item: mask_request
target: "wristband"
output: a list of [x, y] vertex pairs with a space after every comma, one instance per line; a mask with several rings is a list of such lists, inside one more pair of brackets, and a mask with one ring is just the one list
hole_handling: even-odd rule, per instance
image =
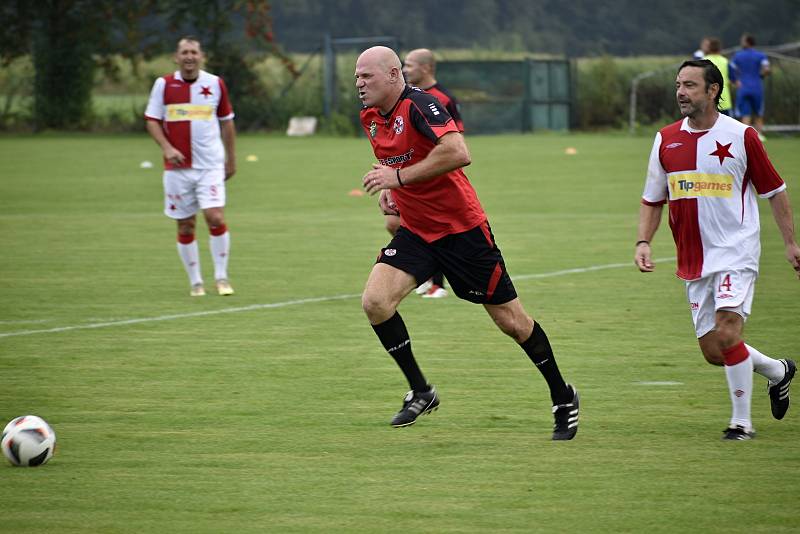
[[640, 240], [638, 241], [637, 241], [635, 246], [637, 247], [642, 244], [647, 244], [649, 247], [650, 243], [648, 240]]
[[400, 177], [400, 168], [396, 168], [396, 174], [397, 180], [400, 186], [401, 187], [405, 186]]

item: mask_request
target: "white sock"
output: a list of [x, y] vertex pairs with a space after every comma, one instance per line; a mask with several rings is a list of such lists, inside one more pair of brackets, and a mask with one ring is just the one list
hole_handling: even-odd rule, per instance
[[178, 252], [189, 278], [191, 285], [202, 284], [202, 279], [199, 258], [199, 253], [197, 241], [193, 240], [190, 244], [185, 244], [178, 242], [177, 247]]
[[733, 410], [730, 424], [731, 426], [740, 425], [748, 430], [752, 428], [751, 417], [751, 401], [753, 382], [753, 359], [748, 356], [734, 364], [726, 363], [731, 360], [731, 352], [735, 351], [738, 355], [747, 350], [742, 342], [741, 344], [724, 351], [726, 360], [725, 371]]
[[230, 233], [226, 230], [222, 235], [210, 235], [210, 249], [212, 254], [215, 272], [215, 280], [228, 279], [227, 269], [230, 249]]
[[768, 379], [771, 385], [773, 385], [782, 380], [785, 375], [786, 368], [781, 361], [769, 357], [749, 345], [745, 345], [749, 352], [753, 363], [753, 370]]

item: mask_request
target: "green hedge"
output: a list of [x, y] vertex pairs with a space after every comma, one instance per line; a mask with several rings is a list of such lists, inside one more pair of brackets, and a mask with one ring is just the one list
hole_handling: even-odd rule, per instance
[[[637, 124], [645, 129], [677, 119], [674, 90], [675, 70], [684, 57], [651, 57], [617, 58], [603, 56], [576, 60], [575, 128], [584, 129], [628, 128], [630, 82], [641, 73], [656, 70], [657, 74], [642, 80], [637, 91]], [[295, 55], [291, 58], [302, 75], [294, 80], [276, 57], [242, 57], [234, 51], [217, 55], [209, 62], [209, 70], [223, 74], [230, 87], [239, 130], [284, 130], [291, 115], [322, 116], [322, 68], [320, 56]], [[130, 63], [117, 58], [115, 63], [116, 78], [109, 77], [102, 71], [96, 70], [89, 119], [80, 124], [73, 124], [70, 128], [112, 132], [143, 130], [142, 115], [154, 78], [176, 69], [169, 56], [139, 63], [134, 70]], [[0, 129], [14, 131], [33, 130], [34, 112], [32, 92], [35, 77], [31, 58], [20, 58], [0, 71]], [[800, 120], [800, 64], [773, 62], [773, 75], [766, 80], [767, 123], [775, 124], [797, 124]], [[332, 118], [320, 122], [320, 130], [337, 135], [354, 135], [358, 130], [356, 121], [359, 104], [355, 97], [353, 78], [356, 53], [337, 55], [337, 108]], [[441, 51], [441, 59], [465, 59], [477, 55], [472, 51]], [[523, 58], [498, 52], [490, 53], [479, 54], [482, 60]]]

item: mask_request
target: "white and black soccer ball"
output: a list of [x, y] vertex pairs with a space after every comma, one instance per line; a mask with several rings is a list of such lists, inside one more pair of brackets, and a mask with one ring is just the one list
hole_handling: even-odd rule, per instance
[[16, 466], [32, 467], [42, 465], [48, 461], [53, 455], [56, 447], [56, 434], [46, 421], [36, 415], [26, 415], [14, 419], [7, 424], [2, 433], [2, 450], [7, 459]]

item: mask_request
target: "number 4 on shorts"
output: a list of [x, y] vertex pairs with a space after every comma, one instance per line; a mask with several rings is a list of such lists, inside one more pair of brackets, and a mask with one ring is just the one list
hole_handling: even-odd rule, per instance
[[726, 274], [722, 281], [720, 282], [718, 290], [720, 292], [724, 289], [729, 292], [731, 291], [731, 285], [730, 274]]

